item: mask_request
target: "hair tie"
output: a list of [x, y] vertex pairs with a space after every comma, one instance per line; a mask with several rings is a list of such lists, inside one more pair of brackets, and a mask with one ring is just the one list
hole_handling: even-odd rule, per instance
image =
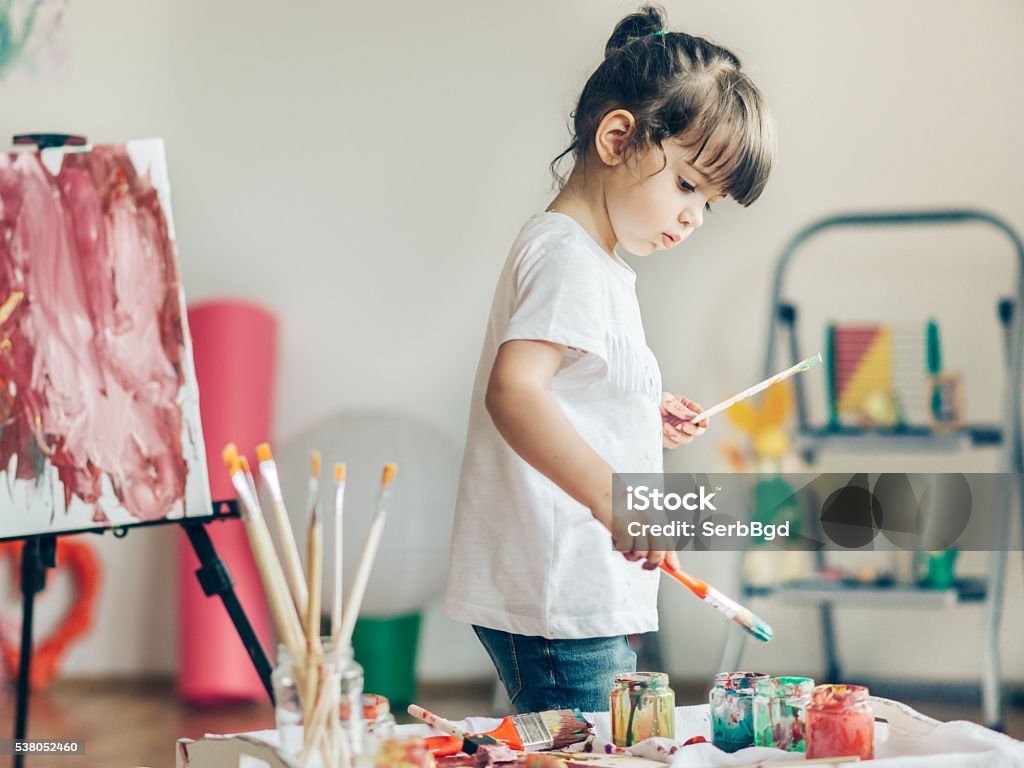
[[652, 34], [656, 35], [661, 36], [668, 34], [670, 34], [670, 32], [671, 31], [662, 29], [663, 30], [658, 30]]

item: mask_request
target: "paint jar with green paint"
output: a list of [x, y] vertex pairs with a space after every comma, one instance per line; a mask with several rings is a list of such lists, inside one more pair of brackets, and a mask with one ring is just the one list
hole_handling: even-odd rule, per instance
[[770, 677], [757, 680], [753, 702], [754, 745], [773, 747], [791, 752], [806, 752], [806, 708], [815, 684], [810, 677]]
[[709, 701], [714, 745], [727, 752], [733, 752], [754, 745], [753, 701], [758, 681], [769, 677], [766, 673], [740, 671], [719, 673], [715, 677], [714, 686], [709, 695]]
[[636, 672], [616, 676], [615, 685], [610, 696], [612, 740], [616, 746], [629, 747], [647, 738], [656, 737], [674, 738], [675, 694], [669, 686], [668, 674], [657, 672]]

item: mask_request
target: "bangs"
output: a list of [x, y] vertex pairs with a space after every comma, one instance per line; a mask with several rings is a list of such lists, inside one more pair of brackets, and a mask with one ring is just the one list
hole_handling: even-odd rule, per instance
[[760, 95], [742, 74], [725, 86], [722, 96], [713, 107], [703, 110], [678, 137], [679, 144], [693, 153], [690, 162], [704, 170], [710, 183], [745, 207], [756, 201], [764, 189], [772, 169], [776, 147], [772, 121]]

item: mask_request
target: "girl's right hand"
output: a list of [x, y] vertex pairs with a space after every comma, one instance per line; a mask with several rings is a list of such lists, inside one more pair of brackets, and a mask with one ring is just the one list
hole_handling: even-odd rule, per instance
[[656, 538], [643, 536], [631, 536], [626, 529], [626, 520], [616, 520], [611, 531], [614, 546], [628, 560], [632, 562], [642, 562], [644, 570], [653, 570], [658, 568], [664, 559], [674, 568], [680, 568], [676, 551], [660, 549]]

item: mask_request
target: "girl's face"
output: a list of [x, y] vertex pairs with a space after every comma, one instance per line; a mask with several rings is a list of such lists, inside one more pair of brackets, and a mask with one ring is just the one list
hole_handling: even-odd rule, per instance
[[667, 250], [685, 239], [702, 224], [710, 205], [725, 196], [720, 190], [710, 185], [700, 167], [689, 162], [692, 152], [674, 141], [666, 141], [662, 147], [652, 146], [626, 161], [610, 168], [605, 189], [605, 201], [608, 219], [617, 241], [631, 254], [642, 256], [658, 250]]

